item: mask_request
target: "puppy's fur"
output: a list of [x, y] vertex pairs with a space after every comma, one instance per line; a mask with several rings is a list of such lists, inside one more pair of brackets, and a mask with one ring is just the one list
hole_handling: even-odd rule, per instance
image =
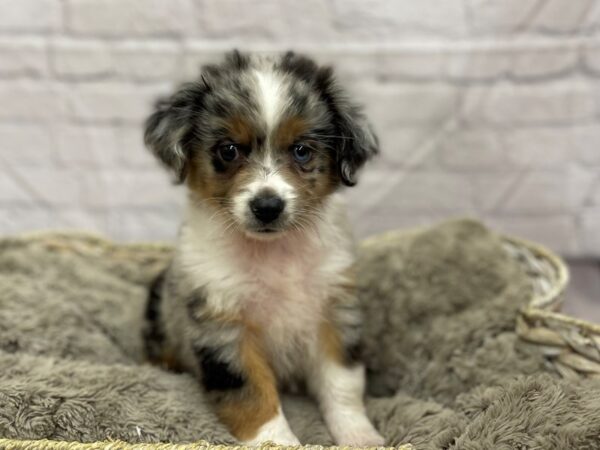
[[234, 51], [219, 65], [204, 67], [198, 80], [180, 87], [171, 97], [158, 103], [157, 108], [147, 121], [145, 137], [148, 148], [189, 188], [189, 202], [176, 253], [170, 267], [156, 280], [149, 299], [147, 343], [151, 358], [176, 364], [198, 376], [206, 391], [213, 397], [216, 413], [238, 439], [251, 444], [269, 440], [285, 444], [298, 444], [281, 411], [279, 389], [302, 381], [318, 402], [332, 436], [339, 444], [378, 445], [384, 442], [366, 417], [363, 403], [364, 369], [357, 359], [361, 320], [354, 289], [354, 245], [337, 192], [341, 185], [354, 185], [356, 172], [377, 150], [377, 142], [359, 109], [347, 99], [334, 80], [331, 70], [292, 53], [276, 57], [247, 56]]

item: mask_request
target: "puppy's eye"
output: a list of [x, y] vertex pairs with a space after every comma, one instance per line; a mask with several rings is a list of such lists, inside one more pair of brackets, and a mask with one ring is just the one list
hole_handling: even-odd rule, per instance
[[307, 147], [303, 145], [299, 144], [291, 145], [291, 150], [294, 158], [298, 163], [303, 164], [307, 163], [311, 159], [312, 155], [312, 151]]
[[239, 149], [237, 145], [233, 144], [224, 144], [219, 147], [218, 150], [219, 157], [226, 162], [231, 162], [238, 158], [239, 154]]

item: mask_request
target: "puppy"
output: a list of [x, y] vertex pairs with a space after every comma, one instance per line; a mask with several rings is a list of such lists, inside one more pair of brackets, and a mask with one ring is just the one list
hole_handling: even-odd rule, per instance
[[275, 57], [248, 56], [234, 51], [219, 65], [203, 67], [201, 76], [159, 103], [146, 123], [145, 143], [189, 190], [189, 202], [172, 264], [154, 283], [146, 315], [150, 322], [146, 338], [151, 358], [172, 361], [196, 375], [214, 403], [216, 414], [236, 438], [250, 445], [269, 440], [290, 445], [299, 443], [285, 419], [280, 402], [280, 388], [301, 382], [319, 403], [326, 424], [336, 442], [343, 445], [382, 445], [384, 441], [366, 417], [363, 401], [365, 374], [358, 357], [361, 318], [354, 287], [354, 253], [353, 242], [338, 191], [341, 186], [354, 186], [357, 171], [377, 150], [377, 142], [359, 108], [349, 101], [335, 81], [330, 68], [320, 67], [308, 58], [291, 53]]

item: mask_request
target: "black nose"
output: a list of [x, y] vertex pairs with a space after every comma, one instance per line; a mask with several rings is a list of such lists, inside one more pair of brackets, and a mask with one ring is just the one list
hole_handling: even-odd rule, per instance
[[281, 198], [275, 195], [269, 194], [254, 198], [250, 203], [250, 208], [257, 219], [266, 224], [272, 222], [279, 217], [284, 208], [285, 204]]

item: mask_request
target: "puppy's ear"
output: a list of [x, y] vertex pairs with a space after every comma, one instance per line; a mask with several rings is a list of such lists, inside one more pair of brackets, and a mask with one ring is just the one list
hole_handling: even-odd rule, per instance
[[316, 80], [316, 84], [321, 93], [322, 97], [328, 105], [331, 113], [336, 130], [335, 145], [338, 171], [342, 182], [348, 186], [354, 186], [356, 182], [356, 176], [358, 171], [364, 164], [368, 160], [379, 152], [379, 142], [371, 126], [362, 112], [361, 108], [350, 101], [347, 96], [337, 85], [331, 67], [325, 67], [318, 70]]
[[186, 177], [191, 149], [190, 148], [190, 139], [195, 116], [201, 110], [202, 100], [208, 87], [201, 78], [201, 81], [183, 85], [170, 97], [160, 100], [156, 103], [155, 110], [148, 118], [145, 125], [145, 144], [164, 165], [174, 173], [180, 183], [184, 181]]

